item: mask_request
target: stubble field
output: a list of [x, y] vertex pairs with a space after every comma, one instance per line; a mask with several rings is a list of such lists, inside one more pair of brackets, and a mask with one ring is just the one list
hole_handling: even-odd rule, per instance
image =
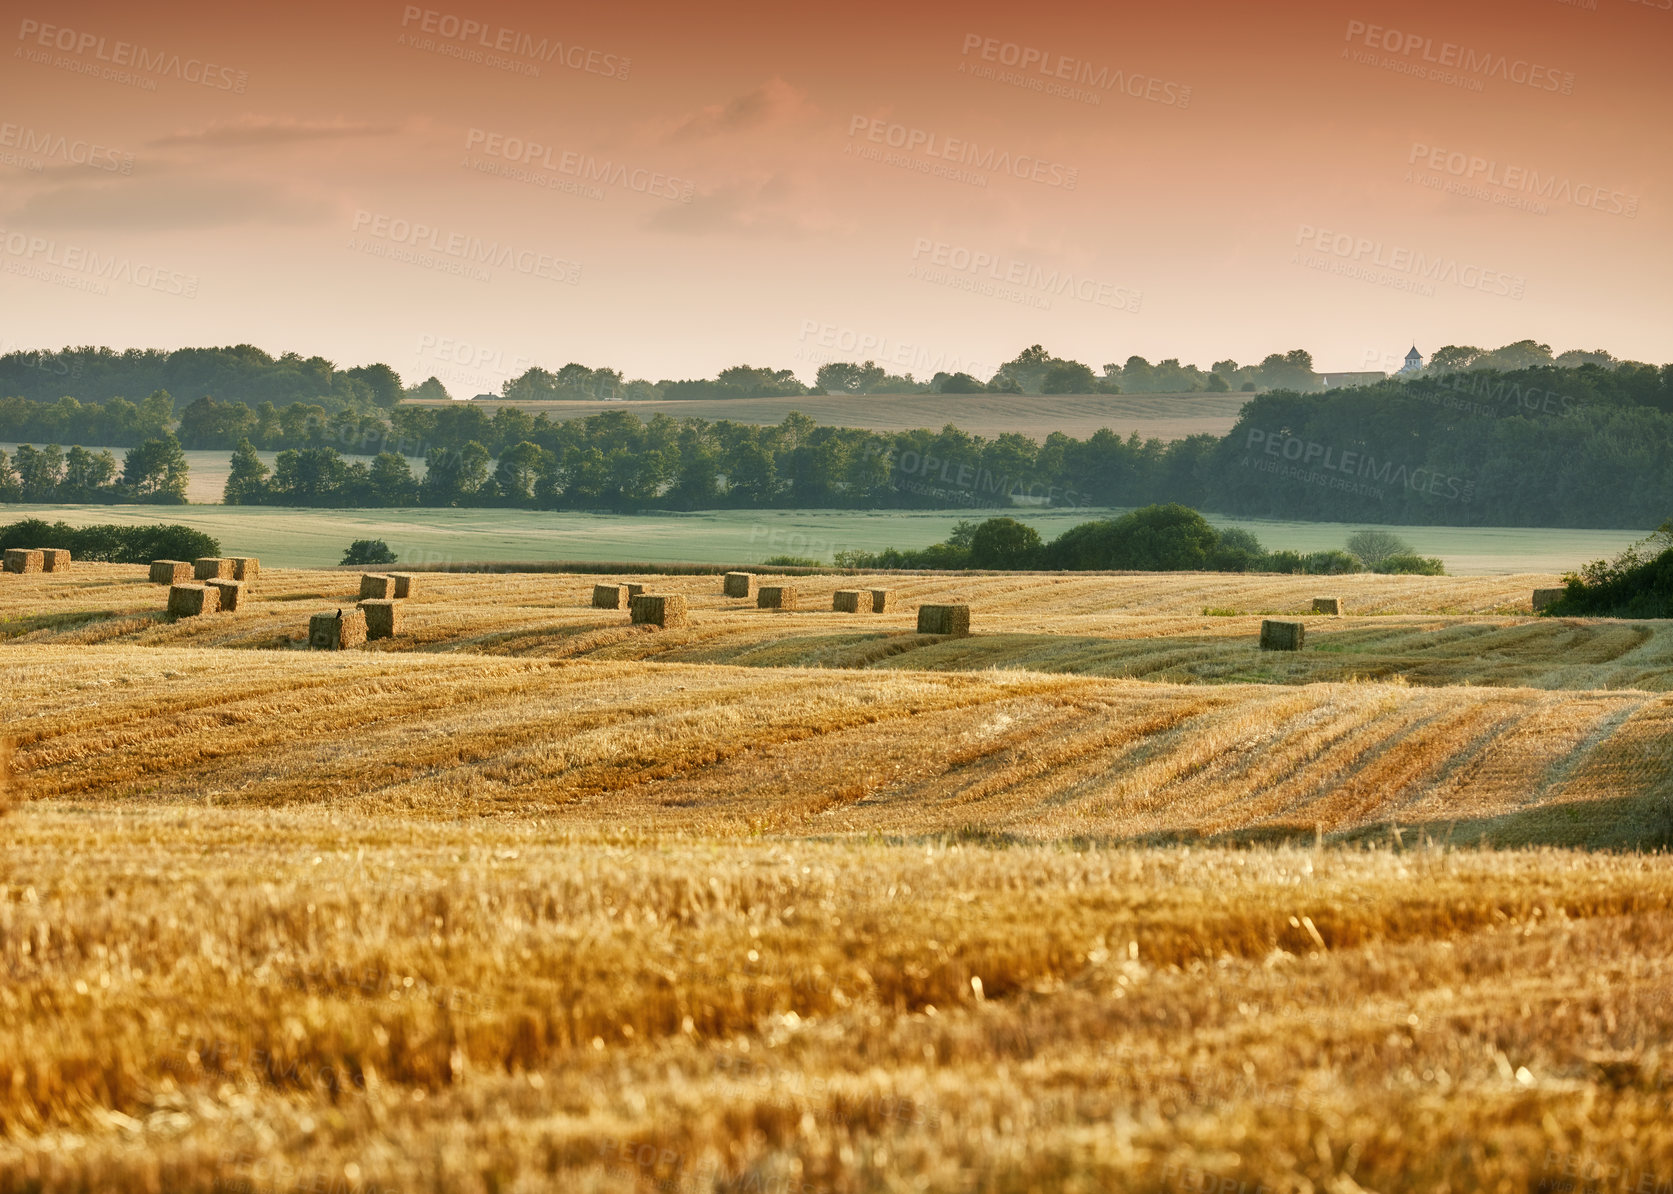
[[[585, 603], [597, 576], [423, 574], [399, 639], [345, 654], [303, 651], [308, 614], [353, 604], [358, 573], [269, 571], [247, 612], [171, 622], [140, 568], [81, 566], [67, 575], [0, 577], [0, 719], [16, 744], [0, 896], [0, 1189], [531, 1191], [1211, 1190], [1672, 1189], [1673, 978], [1673, 638], [1657, 623], [1533, 619], [1526, 598], [1548, 575], [1473, 578], [986, 575], [799, 579], [807, 610], [777, 614], [719, 596], [719, 577], [630, 577], [690, 598], [692, 626], [653, 631]], [[1309, 650], [1285, 657], [1253, 647], [1262, 614], [1298, 614], [1319, 591], [1343, 595], [1351, 616], [1308, 618]], [[916, 603], [968, 600], [977, 633], [965, 640], [915, 634]], [[833, 588], [895, 587], [901, 611], [880, 617], [829, 613]]]

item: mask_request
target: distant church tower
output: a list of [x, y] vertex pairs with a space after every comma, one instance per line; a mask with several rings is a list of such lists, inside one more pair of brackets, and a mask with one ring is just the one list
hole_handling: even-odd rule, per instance
[[1399, 374], [1413, 374], [1421, 371], [1424, 364], [1423, 358], [1414, 345], [1406, 355], [1403, 367], [1399, 370]]

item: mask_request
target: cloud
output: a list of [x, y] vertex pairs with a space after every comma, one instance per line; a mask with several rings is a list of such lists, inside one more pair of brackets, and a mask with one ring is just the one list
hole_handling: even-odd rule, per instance
[[170, 230], [255, 225], [311, 225], [331, 220], [338, 212], [334, 203], [307, 195], [290, 185], [228, 178], [184, 177], [170, 174], [146, 175], [136, 173], [133, 177], [82, 181], [42, 189], [7, 211], [8, 221], [28, 227], [71, 229]]
[[200, 146], [222, 148], [258, 147], [295, 143], [386, 136], [399, 130], [397, 125], [342, 121], [316, 121], [248, 116], [236, 122], [213, 123], [201, 129], [178, 132], [152, 140], [149, 144], [158, 147], [185, 147]]
[[648, 226], [658, 231], [695, 236], [734, 234], [772, 234], [801, 237], [851, 232], [853, 226], [827, 216], [817, 188], [805, 180], [778, 173], [755, 181], [743, 182], [699, 192], [690, 203], [665, 207], [650, 218]]
[[689, 141], [749, 131], [781, 124], [814, 110], [804, 92], [775, 77], [753, 90], [722, 105], [709, 105], [679, 120], [664, 136], [667, 141]]

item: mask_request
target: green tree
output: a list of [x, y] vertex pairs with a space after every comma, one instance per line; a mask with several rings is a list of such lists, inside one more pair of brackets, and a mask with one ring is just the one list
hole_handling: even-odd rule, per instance
[[382, 452], [374, 457], [369, 470], [369, 486], [374, 503], [382, 507], [406, 507], [417, 503], [419, 487], [406, 458], [394, 452]]
[[78, 445], [72, 447], [66, 455], [64, 477], [59, 492], [67, 501], [91, 501], [107, 496], [118, 473], [118, 466], [113, 454], [107, 450], [96, 454]]
[[493, 485], [501, 500], [518, 506], [532, 506], [535, 501], [535, 485], [547, 466], [549, 453], [536, 444], [524, 440], [500, 454], [493, 477]]
[[399, 556], [382, 540], [361, 539], [353, 542], [345, 552], [340, 562], [341, 566], [374, 566], [398, 563]]
[[172, 433], [165, 432], [162, 436], [147, 440], [127, 452], [124, 461], [122, 483], [138, 501], [166, 504], [185, 504], [189, 471], [187, 462], [179, 443]]
[[231, 458], [229, 473], [223, 492], [223, 502], [228, 505], [245, 505], [260, 504], [266, 495], [266, 479], [270, 472], [269, 468], [259, 457], [251, 441], [247, 437], [239, 440]]
[[469, 504], [478, 497], [488, 479], [488, 467], [491, 457], [483, 445], [473, 440], [458, 449], [432, 448], [426, 454], [426, 475], [421, 485], [421, 496], [427, 506], [452, 506]]
[[1381, 529], [1367, 528], [1352, 533], [1347, 539], [1346, 549], [1360, 560], [1365, 566], [1374, 570], [1392, 556], [1412, 555], [1414, 549], [1408, 542], [1393, 532]]
[[63, 480], [65, 463], [62, 448], [56, 444], [49, 444], [43, 450], [24, 443], [16, 449], [15, 465], [20, 487], [22, 501], [38, 503], [49, 502], [57, 498], [59, 487]]
[[886, 376], [886, 371], [870, 359], [861, 364], [846, 362], [830, 362], [819, 367], [816, 374], [816, 384], [830, 394], [861, 394], [868, 393], [881, 384]]
[[1042, 384], [1042, 394], [1087, 394], [1097, 392], [1097, 378], [1090, 367], [1078, 361], [1055, 361], [1045, 372]]
[[374, 364], [352, 368], [346, 371], [348, 377], [366, 385], [370, 391], [372, 402], [380, 408], [391, 409], [399, 403], [404, 395], [400, 378], [390, 366], [380, 363]]
[[982, 569], [1017, 570], [1035, 567], [1039, 562], [1043, 547], [1041, 538], [1034, 528], [1009, 517], [997, 517], [985, 520], [975, 530], [970, 539], [970, 560], [973, 567]]

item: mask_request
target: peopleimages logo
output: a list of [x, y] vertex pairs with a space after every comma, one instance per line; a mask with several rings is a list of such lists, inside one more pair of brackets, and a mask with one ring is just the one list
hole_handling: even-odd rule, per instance
[[[566, 259], [457, 232], [450, 233], [424, 223], [373, 213], [359, 208], [354, 217], [352, 228], [414, 254], [412, 264], [429, 265], [428, 253], [457, 262], [461, 270], [482, 281], [489, 280], [479, 267], [502, 268], [530, 276], [571, 284], [580, 282], [581, 265]], [[398, 260], [409, 260], [405, 255], [392, 254]], [[364, 248], [351, 242], [350, 248]]]
[[[103, 36], [25, 18], [20, 23], [18, 40], [63, 53], [84, 57], [90, 54], [94, 60], [142, 73], [175, 78], [188, 83], [241, 94], [247, 89], [248, 73], [165, 51], [153, 51], [134, 43], [120, 40], [110, 42]], [[23, 55], [28, 61], [42, 61], [36, 50]]]
[[[1093, 94], [1117, 90], [1130, 97], [1169, 106], [1189, 107], [1192, 87], [1139, 73], [1095, 65], [1089, 61], [1012, 42], [1004, 42], [969, 32], [963, 39], [962, 57], [969, 58], [973, 54], [982, 61], [1013, 69], [1021, 76], [1038, 75], [1044, 80], [1043, 86], [1032, 89], [1076, 99], [1084, 97], [1079, 88], [1090, 89]], [[1002, 82], [1013, 82], [1010, 77], [994, 74]]]
[[112, 173], [132, 174], [134, 162], [133, 154], [78, 138], [72, 139], [63, 135], [9, 123], [0, 124], [0, 148], [62, 161]]
[[[1272, 463], [1244, 458], [1245, 465], [1266, 466], [1266, 471], [1281, 471], [1300, 479], [1327, 482], [1334, 488], [1380, 498], [1382, 492], [1370, 490], [1371, 485], [1402, 488], [1429, 496], [1468, 503], [1474, 496], [1475, 482], [1423, 466], [1413, 468], [1387, 460], [1379, 462], [1372, 454], [1360, 451], [1345, 451], [1313, 441], [1305, 441], [1286, 433], [1249, 428], [1245, 450], [1276, 458]], [[1279, 460], [1291, 467], [1286, 470]]]
[[199, 277], [123, 256], [106, 255], [82, 246], [36, 235], [0, 228], [0, 252], [16, 261], [7, 265], [6, 272], [55, 280], [54, 270], [70, 271], [99, 284], [118, 282], [165, 294], [188, 298], [197, 297]]
[[466, 135], [466, 149], [532, 170], [538, 170], [571, 178], [578, 182], [622, 187], [633, 192], [671, 201], [689, 203], [694, 195], [695, 183], [663, 173], [571, 151], [555, 151], [553, 147], [538, 142], [471, 127]]
[[1417, 33], [1407, 33], [1354, 19], [1349, 19], [1345, 39], [1350, 43], [1357, 40], [1367, 48], [1421, 62], [1434, 64], [1436, 68], [1452, 68], [1474, 76], [1499, 79], [1539, 90], [1572, 94], [1575, 74], [1491, 51], [1483, 51], [1449, 42], [1436, 43], [1434, 39]]
[[912, 260], [961, 275], [1002, 285], [1019, 287], [1052, 297], [1068, 296], [1084, 302], [1132, 313], [1139, 312], [1143, 297], [1141, 291], [1064, 270], [1054, 269], [988, 252], [919, 237], [914, 242]]
[[1065, 189], [1073, 189], [1078, 181], [1078, 168], [1025, 155], [959, 138], [950, 138], [931, 131], [857, 114], [851, 117], [849, 136], [914, 155]]
[[[625, 57], [559, 41], [502, 26], [490, 26], [482, 21], [410, 5], [404, 7], [397, 44], [538, 77], [540, 68], [532, 63], [555, 63], [572, 70], [623, 80], [628, 78], [632, 61]], [[514, 57], [533, 61], [521, 66], [510, 61]], [[433, 35], [421, 40], [417, 34]]]
[[1639, 206], [1639, 196], [1588, 183], [1574, 184], [1570, 179], [1520, 166], [1501, 163], [1494, 159], [1414, 142], [1408, 158], [1408, 165], [1416, 165], [1445, 174], [1464, 183], [1528, 195], [1540, 200], [1590, 208], [1606, 213], [1635, 217]]
[[[1525, 294], [1526, 278], [1462, 262], [1454, 258], [1430, 255], [1418, 250], [1388, 245], [1381, 241], [1304, 224], [1297, 227], [1296, 247], [1317, 251], [1363, 271], [1381, 268], [1415, 283], [1445, 283], [1494, 295], [1520, 300]], [[1314, 260], [1297, 260], [1317, 269]]]

